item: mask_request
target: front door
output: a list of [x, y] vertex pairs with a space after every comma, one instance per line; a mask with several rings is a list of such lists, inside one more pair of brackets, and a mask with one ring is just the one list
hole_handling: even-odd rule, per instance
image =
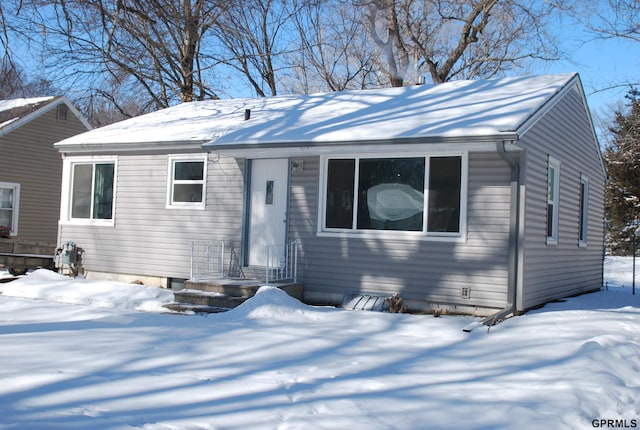
[[287, 221], [287, 204], [289, 159], [258, 159], [252, 161], [251, 170], [249, 236], [249, 265], [265, 266], [267, 257], [266, 245], [284, 245], [285, 241]]

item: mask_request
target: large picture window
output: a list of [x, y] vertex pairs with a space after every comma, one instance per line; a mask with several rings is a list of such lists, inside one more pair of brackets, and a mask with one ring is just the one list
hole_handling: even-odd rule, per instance
[[102, 163], [72, 163], [71, 213], [71, 219], [106, 220], [112, 220], [113, 216], [114, 183], [115, 163], [111, 162], [106, 162]]
[[447, 156], [376, 158], [355, 157], [327, 159], [325, 172], [324, 231], [357, 231], [388, 230], [426, 233], [430, 235], [460, 236], [462, 229], [462, 209], [464, 184], [463, 155]]
[[423, 231], [424, 205], [424, 186], [425, 158], [391, 158], [389, 159], [361, 159], [359, 165], [357, 229], [388, 230]]
[[170, 179], [168, 201], [168, 207], [204, 207], [206, 168], [206, 163], [204, 158], [192, 159], [171, 158], [170, 161]]
[[18, 223], [19, 196], [20, 192], [20, 185], [16, 183], [8, 183], [0, 182], [0, 227], [6, 227], [10, 230], [10, 235], [14, 236], [17, 235]]

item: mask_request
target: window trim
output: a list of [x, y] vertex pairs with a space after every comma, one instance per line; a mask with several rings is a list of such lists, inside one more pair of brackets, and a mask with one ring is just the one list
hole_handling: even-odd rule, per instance
[[[559, 240], [559, 202], [560, 186], [561, 162], [549, 155], [547, 168], [546, 193], [546, 203], [545, 207], [547, 212], [545, 227], [546, 241], [547, 245], [557, 245]], [[548, 193], [550, 174], [551, 168], [555, 171], [553, 187], [553, 201], [549, 201]], [[548, 218], [548, 207], [550, 203], [553, 204], [551, 231], [551, 235], [548, 234], [549, 221]]]
[[588, 243], [588, 226], [589, 204], [589, 177], [582, 173], [580, 179], [579, 197], [578, 236], [578, 245], [581, 247], [586, 247]]
[[[469, 172], [468, 165], [468, 151], [444, 151], [442, 152], [401, 152], [356, 154], [322, 155], [320, 161], [320, 171], [318, 213], [318, 221], [316, 235], [322, 237], [349, 237], [424, 240], [450, 242], [465, 242], [467, 237], [468, 176]], [[333, 228], [326, 228], [326, 209], [328, 174], [328, 160], [333, 159], [356, 159], [354, 189], [358, 189], [359, 159], [378, 159], [380, 158], [386, 159], [401, 158], [425, 158], [425, 179], [423, 225], [423, 231], [357, 229], [356, 223], [357, 217], [357, 199], [353, 203], [354, 217], [351, 229]], [[460, 212], [459, 227], [459, 232], [427, 232], [428, 226], [429, 176], [430, 158], [448, 157], [461, 156]]]
[[59, 104], [56, 108], [56, 120], [61, 121], [67, 121], [68, 117], [68, 112], [69, 110], [67, 105], [63, 103]]
[[[207, 154], [192, 154], [188, 155], [172, 155], [168, 157], [167, 168], [167, 181], [166, 204], [166, 209], [195, 209], [204, 210], [206, 206], [207, 178], [208, 176], [208, 158]], [[190, 180], [178, 181], [177, 184], [195, 184], [197, 183], [202, 185], [202, 202], [174, 202], [173, 199], [175, 181], [174, 180], [175, 166], [176, 162], [203, 162], [203, 180]]]
[[[91, 225], [113, 227], [115, 224], [118, 169], [118, 156], [92, 156], [90, 157], [69, 157], [64, 159], [63, 166], [62, 189], [60, 219], [60, 223], [64, 225]], [[107, 164], [111, 163], [114, 165], [113, 180], [112, 214], [110, 219], [80, 218], [72, 218], [72, 206], [74, 166], [86, 164]]]
[[17, 236], [19, 223], [18, 222], [19, 217], [20, 195], [20, 184], [18, 183], [0, 182], [0, 188], [13, 189], [13, 207], [11, 208], [12, 212], [12, 225], [7, 227], [11, 228], [10, 229], [10, 236]]

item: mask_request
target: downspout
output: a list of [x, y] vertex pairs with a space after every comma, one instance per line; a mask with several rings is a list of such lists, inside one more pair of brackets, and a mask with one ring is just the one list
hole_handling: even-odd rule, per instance
[[248, 255], [249, 233], [249, 224], [251, 200], [250, 199], [251, 176], [252, 170], [252, 160], [248, 158], [245, 158], [244, 179], [243, 204], [241, 237], [240, 252], [240, 264], [244, 266], [248, 265]]
[[486, 318], [480, 323], [475, 322], [470, 324], [463, 328], [463, 331], [468, 332], [472, 331], [475, 327], [482, 325], [491, 327], [509, 315], [516, 313], [516, 301], [518, 277], [519, 245], [520, 193], [520, 167], [517, 161], [507, 152], [506, 147], [508, 141], [497, 141], [496, 148], [498, 154], [511, 168], [510, 188], [511, 192], [510, 201], [510, 216], [509, 239], [508, 264], [507, 301], [506, 306], [501, 310]]

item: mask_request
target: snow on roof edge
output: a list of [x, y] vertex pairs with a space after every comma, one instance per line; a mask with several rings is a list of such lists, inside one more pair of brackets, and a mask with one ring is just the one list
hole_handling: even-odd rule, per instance
[[[23, 100], [28, 102], [20, 106], [24, 107], [33, 105], [38, 107], [27, 112], [22, 116], [17, 116], [0, 124], [0, 135], [5, 135], [38, 117], [48, 112], [59, 105], [64, 103], [72, 113], [82, 124], [88, 131], [95, 129], [80, 111], [68, 100], [66, 96], [49, 96], [45, 97], [20, 99], [0, 100], [0, 104], [4, 101]], [[0, 115], [2, 111], [0, 108]], [[36, 105], [43, 104], [40, 106]]]
[[45, 113], [50, 109], [60, 103], [63, 99], [66, 100], [63, 96], [47, 96], [49, 97], [29, 98], [2, 100], [0, 102], [11, 102], [5, 104], [5, 109], [0, 108], [0, 117], [9, 112], [14, 111], [15, 116], [8, 117], [0, 126], [0, 136], [4, 136]]
[[37, 104], [50, 100], [55, 99], [57, 96], [47, 96], [45, 97], [23, 98], [8, 99], [4, 99], [0, 100], [0, 112], [21, 107]]

